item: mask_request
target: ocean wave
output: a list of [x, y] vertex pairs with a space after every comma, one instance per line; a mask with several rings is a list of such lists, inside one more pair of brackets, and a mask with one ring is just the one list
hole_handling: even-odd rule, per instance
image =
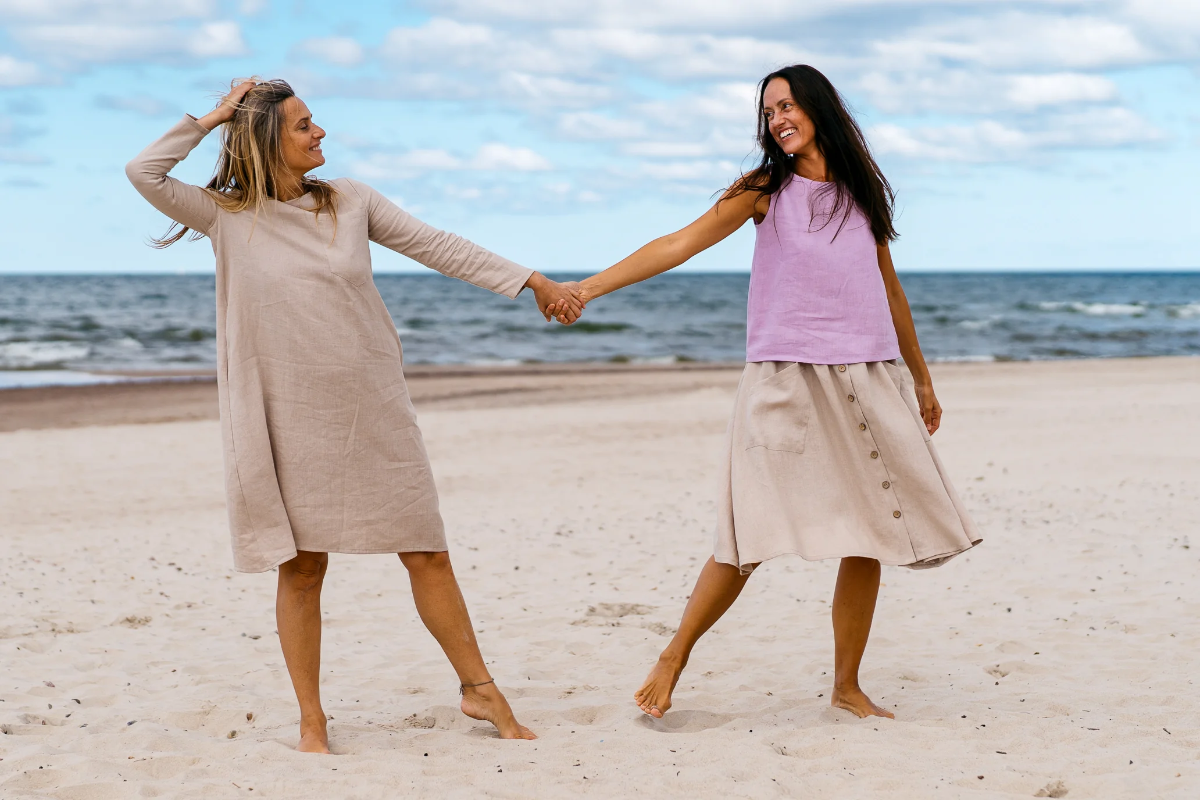
[[84, 359], [90, 354], [91, 348], [86, 345], [57, 341], [55, 342], [11, 342], [0, 345], [0, 369], [27, 369], [63, 366], [68, 362]]
[[1053, 312], [1064, 311], [1087, 314], [1093, 316], [1142, 316], [1149, 310], [1148, 306], [1142, 303], [1113, 303], [1066, 301], [1045, 301], [1033, 304], [1037, 310]]
[[997, 322], [1003, 319], [1003, 315], [995, 315], [985, 319], [967, 320], [961, 320], [957, 326], [970, 330], [976, 331], [988, 329]]
[[1170, 316], [1183, 319], [1188, 319], [1200, 317], [1200, 303], [1189, 303], [1189, 304], [1170, 306], [1166, 306], [1166, 313]]

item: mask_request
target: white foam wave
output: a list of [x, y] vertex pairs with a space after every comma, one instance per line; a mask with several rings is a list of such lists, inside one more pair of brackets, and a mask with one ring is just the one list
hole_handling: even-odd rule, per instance
[[85, 358], [91, 353], [91, 348], [83, 344], [64, 342], [8, 342], [0, 345], [0, 369], [26, 369], [59, 364]]
[[975, 320], [963, 320], [958, 323], [959, 327], [975, 331], [988, 329], [996, 322], [1002, 319], [1002, 315], [988, 317], [987, 319]]
[[1166, 311], [1170, 316], [1187, 319], [1200, 317], [1200, 303], [1190, 303], [1190, 304], [1175, 306], [1169, 306]]
[[1045, 311], [1062, 311], [1067, 310], [1094, 316], [1140, 316], [1146, 313], [1148, 309], [1146, 305], [1139, 303], [1101, 303], [1067, 302], [1057, 301], [1055, 302], [1040, 302], [1036, 304], [1039, 309]]

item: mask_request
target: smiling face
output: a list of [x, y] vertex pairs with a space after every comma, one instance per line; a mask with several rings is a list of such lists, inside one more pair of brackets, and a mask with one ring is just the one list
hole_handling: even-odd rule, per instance
[[792, 156], [816, 153], [815, 136], [815, 127], [808, 115], [795, 102], [789, 82], [780, 76], [768, 82], [763, 95], [763, 111], [771, 136], [785, 153]]
[[297, 176], [301, 177], [311, 170], [323, 165], [326, 161], [321, 149], [321, 141], [327, 133], [312, 121], [311, 113], [305, 103], [297, 97], [292, 96], [283, 102], [282, 154], [287, 168]]

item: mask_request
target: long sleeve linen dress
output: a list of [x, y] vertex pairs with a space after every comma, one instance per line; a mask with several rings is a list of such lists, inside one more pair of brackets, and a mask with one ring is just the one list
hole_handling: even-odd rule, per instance
[[311, 195], [237, 213], [224, 212], [206, 190], [170, 178], [167, 173], [210, 132], [187, 116], [127, 165], [128, 179], [149, 202], [172, 219], [209, 236], [216, 258], [218, 386], [228, 512], [236, 570], [264, 572], [294, 557], [298, 551], [374, 553], [446, 550], [446, 540], [430, 466], [402, 372], [402, 351], [396, 328], [373, 282], [368, 241], [377, 242], [442, 273], [514, 298], [533, 272], [467, 241], [420, 222], [366, 185], [347, 178], [331, 181], [338, 191], [336, 224], [329, 213], [313, 214]]

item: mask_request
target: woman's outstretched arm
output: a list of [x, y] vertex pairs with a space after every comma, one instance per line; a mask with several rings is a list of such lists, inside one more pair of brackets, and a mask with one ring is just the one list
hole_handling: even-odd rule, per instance
[[878, 262], [885, 286], [893, 322], [902, 356], [914, 379], [914, 387], [920, 407], [921, 415], [931, 436], [939, 428], [942, 410], [933, 390], [932, 381], [919, 344], [908, 301], [896, 274], [887, 244], [878, 247]]
[[[654, 240], [620, 262], [598, 274], [584, 280], [579, 285], [582, 298], [585, 303], [593, 299], [670, 270], [731, 235], [756, 213], [756, 206], [767, 202], [756, 191], [750, 190], [732, 197], [724, 197], [698, 219], [681, 230]], [[765, 207], [758, 209], [758, 213], [765, 213]]]
[[524, 287], [533, 290], [539, 309], [548, 320], [554, 315], [565, 323], [574, 322], [582, 312], [583, 305], [575, 292], [526, 267], [521, 266], [459, 236], [430, 226], [407, 213], [370, 186], [353, 180], [345, 181], [362, 199], [368, 211], [368, 235], [370, 239], [441, 273], [515, 299]]

